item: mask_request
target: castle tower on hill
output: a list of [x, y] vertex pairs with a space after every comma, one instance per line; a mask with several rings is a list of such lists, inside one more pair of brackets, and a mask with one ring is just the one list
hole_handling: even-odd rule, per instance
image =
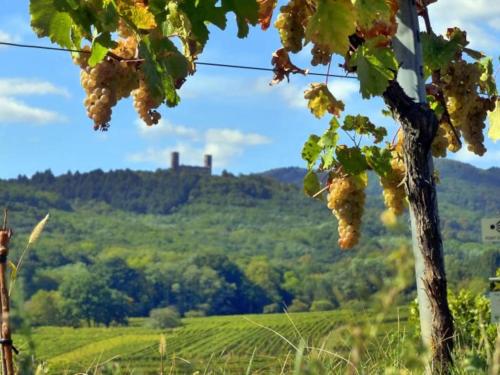
[[213, 160], [212, 155], [208, 154], [204, 155], [204, 166], [188, 166], [180, 164], [180, 153], [176, 151], [171, 153], [171, 158], [170, 169], [175, 172], [182, 171], [202, 172], [211, 175], [212, 171], [212, 162]]

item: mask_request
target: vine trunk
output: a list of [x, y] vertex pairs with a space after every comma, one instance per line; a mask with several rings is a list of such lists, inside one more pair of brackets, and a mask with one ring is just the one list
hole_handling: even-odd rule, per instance
[[405, 182], [410, 208], [415, 218], [416, 230], [416, 240], [424, 261], [424, 268], [423, 283], [432, 312], [431, 337], [431, 344], [432, 356], [430, 369], [433, 374], [449, 373], [452, 362], [452, 358], [454, 327], [452, 315], [447, 300], [447, 283], [445, 271], [442, 240], [440, 228], [435, 180], [431, 167], [432, 163], [430, 149], [438, 127], [438, 121], [433, 111], [425, 104], [418, 104], [408, 96], [397, 82], [393, 80], [384, 94], [384, 98], [401, 127], [404, 137], [403, 147], [404, 159], [407, 172]]

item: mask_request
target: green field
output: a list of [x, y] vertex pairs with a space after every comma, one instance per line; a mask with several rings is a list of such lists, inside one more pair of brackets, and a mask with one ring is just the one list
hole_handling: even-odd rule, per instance
[[[146, 322], [141, 319], [132, 320], [129, 327], [95, 328], [79, 328], [43, 327], [34, 330], [33, 335], [38, 360], [46, 361], [51, 374], [71, 374], [81, 372], [92, 372], [96, 365], [112, 361], [119, 363], [123, 373], [146, 374], [158, 374], [160, 365], [159, 346], [160, 334], [165, 333], [167, 343], [166, 368], [174, 367], [177, 374], [191, 374], [195, 372], [244, 374], [251, 363], [251, 374], [279, 374], [283, 368], [288, 369], [292, 366], [296, 348], [303, 337], [308, 348], [323, 348], [344, 355], [348, 354], [349, 344], [340, 338], [340, 332], [350, 323], [359, 323], [376, 320], [369, 312], [357, 313], [347, 310], [338, 311], [283, 314], [226, 316], [183, 319], [183, 326], [166, 331], [162, 331], [144, 327]], [[397, 331], [398, 323], [405, 323], [404, 314], [395, 314], [388, 316], [378, 325], [381, 341], [388, 331]]]

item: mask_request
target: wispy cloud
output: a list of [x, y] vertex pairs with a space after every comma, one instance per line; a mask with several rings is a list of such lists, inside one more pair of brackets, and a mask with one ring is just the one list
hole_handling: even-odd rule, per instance
[[263, 135], [255, 133], [247, 133], [236, 129], [224, 128], [210, 128], [203, 131], [181, 125], [176, 125], [162, 120], [157, 126], [149, 128], [141, 122], [138, 122], [139, 131], [140, 135], [147, 138], [151, 136], [155, 138], [173, 136], [177, 138], [177, 142], [174, 146], [170, 146], [163, 148], [150, 147], [143, 151], [128, 155], [128, 160], [135, 162], [150, 163], [164, 165], [169, 161], [171, 151], [179, 151], [181, 155], [182, 163], [191, 164], [200, 164], [204, 154], [211, 154], [214, 159], [214, 167], [226, 167], [237, 158], [243, 155], [248, 148], [266, 144], [272, 142], [269, 138]]
[[67, 89], [62, 87], [59, 87], [49, 82], [35, 79], [15, 78], [0, 78], [0, 96], [12, 96], [35, 95], [60, 95], [66, 97], [71, 97]]
[[[7, 31], [0, 30], [0, 41], [4, 42], [13, 43], [21, 41], [19, 40], [21, 39], [17, 36], [6, 32]], [[5, 48], [5, 46], [0, 46], [0, 50], [2, 48]]]
[[463, 147], [461, 150], [454, 154], [450, 154], [450, 158], [456, 160], [467, 163], [470, 163], [474, 165], [486, 167], [493, 166], [500, 166], [500, 150], [496, 150], [492, 149], [488, 150], [482, 157], [478, 156], [473, 153], [468, 151], [466, 147]]
[[18, 123], [37, 124], [58, 123], [67, 121], [66, 117], [56, 112], [30, 105], [16, 98], [20, 96], [26, 96], [37, 95], [41, 96], [50, 95], [58, 95], [66, 97], [71, 96], [65, 88], [59, 87], [49, 82], [35, 79], [17, 78], [0, 78], [0, 123]]
[[0, 97], [0, 123], [28, 123], [43, 124], [67, 121], [65, 117], [56, 112], [30, 106], [20, 101], [7, 97]]
[[499, 26], [498, 22], [500, 18], [500, 2], [489, 0], [440, 0], [435, 4], [429, 6], [431, 19], [436, 32], [444, 33], [448, 27], [452, 27], [456, 26], [462, 28], [467, 31], [469, 40], [471, 43], [471, 48], [483, 49], [490, 52], [498, 52], [499, 48], [498, 39], [497, 35], [488, 30], [488, 27], [498, 30]]
[[167, 137], [171, 136], [176, 137], [187, 138], [194, 141], [199, 140], [201, 135], [196, 129], [187, 127], [182, 125], [175, 125], [168, 121], [162, 119], [158, 124], [154, 126], [150, 126], [146, 125], [143, 121], [137, 120], [137, 125], [141, 136], [147, 138], [155, 139], [159, 137]]

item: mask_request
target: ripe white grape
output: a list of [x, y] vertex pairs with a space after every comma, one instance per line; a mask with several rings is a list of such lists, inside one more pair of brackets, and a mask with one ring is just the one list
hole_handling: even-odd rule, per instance
[[349, 249], [353, 247], [358, 243], [361, 233], [361, 218], [363, 214], [366, 196], [365, 190], [366, 184], [359, 177], [340, 174], [332, 179], [328, 196], [328, 207], [338, 219], [339, 245], [341, 249]]

